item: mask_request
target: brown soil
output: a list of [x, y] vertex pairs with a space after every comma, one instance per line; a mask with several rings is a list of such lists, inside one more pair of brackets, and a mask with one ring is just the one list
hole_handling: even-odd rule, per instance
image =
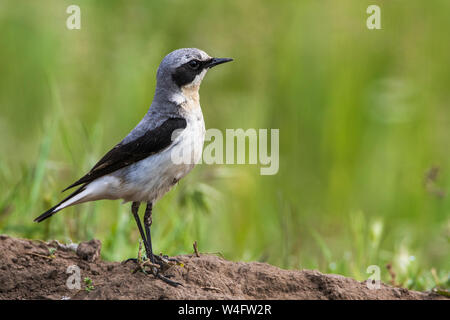
[[[17, 239], [0, 234], [0, 299], [186, 299], [445, 299], [437, 294], [411, 291], [382, 284], [379, 290], [369, 290], [365, 283], [337, 275], [331, 275], [309, 270], [283, 270], [267, 264], [256, 262], [248, 263], [227, 261], [214, 255], [185, 255], [176, 257], [185, 266], [174, 266], [165, 271], [165, 275], [176, 281], [181, 282], [184, 286], [175, 288], [150, 275], [139, 272], [132, 274], [135, 263], [106, 262], [98, 258], [101, 244], [96, 240], [80, 244], [78, 248], [61, 245], [54, 241], [49, 243], [38, 241]], [[66, 282], [70, 275], [66, 271], [70, 265], [77, 265], [81, 272], [81, 290], [67, 288]], [[86, 276], [92, 280], [94, 288], [88, 291], [83, 280]], [[54, 253], [50, 248], [57, 249]]]

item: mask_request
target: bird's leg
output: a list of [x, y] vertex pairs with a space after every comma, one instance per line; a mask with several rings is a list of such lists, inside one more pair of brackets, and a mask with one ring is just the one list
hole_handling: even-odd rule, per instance
[[132, 205], [131, 209], [137, 225], [146, 250], [147, 255], [149, 251], [149, 248], [147, 248], [147, 240], [142, 227], [138, 213], [139, 208], [140, 204], [139, 202], [133, 202]]
[[[133, 202], [131, 208], [132, 213], [135, 219], [137, 225], [147, 253], [148, 253], [147, 244], [146, 238], [144, 232], [138, 213], [139, 208], [140, 206], [140, 202]], [[124, 261], [124, 263], [128, 262], [129, 261], [133, 261], [139, 263], [139, 256], [138, 259], [134, 258], [130, 258]], [[139, 249], [139, 251], [138, 255], [140, 255], [141, 249]]]
[[176, 286], [181, 285], [180, 283], [173, 281], [162, 275], [159, 272], [162, 268], [166, 266], [171, 263], [166, 262], [164, 258], [159, 256], [155, 256], [152, 250], [151, 233], [150, 229], [152, 224], [152, 203], [148, 202], [145, 212], [144, 219], [144, 225], [146, 234], [147, 244], [146, 248], [147, 252], [147, 256], [148, 256], [150, 260], [152, 265], [155, 265], [155, 261], [161, 268], [152, 267], [153, 274], [158, 278], [171, 285]]
[[151, 260], [152, 263], [155, 263], [155, 258], [153, 254], [152, 248], [151, 235], [150, 229], [152, 224], [152, 203], [148, 201], [146, 208], [143, 220], [144, 222], [145, 232], [147, 241], [146, 246], [147, 257]]
[[144, 222], [145, 232], [147, 241], [146, 244], [146, 251], [148, 259], [150, 259], [151, 263], [153, 264], [158, 263], [161, 267], [164, 261], [159, 256], [155, 256], [153, 253], [151, 237], [151, 233], [152, 217], [152, 204], [150, 201], [147, 205], [144, 216], [143, 220]]
[[146, 235], [147, 243], [146, 250], [148, 256], [152, 263], [156, 263], [160, 265], [167, 264], [165, 265], [172, 264], [169, 262], [173, 262], [173, 264], [180, 264], [180, 263], [177, 259], [168, 257], [167, 255], [155, 255], [153, 254], [151, 238], [151, 233], [150, 229], [152, 224], [152, 204], [150, 201], [147, 205], [144, 216], [144, 224]]
[[134, 217], [139, 230], [141, 236], [144, 242], [146, 241], [146, 240], [142, 227], [139, 217], [138, 212], [140, 204], [140, 202], [133, 202], [131, 208], [132, 213]]
[[131, 208], [134, 217], [144, 244], [147, 257], [147, 260], [143, 260], [141, 257], [141, 244], [139, 245], [138, 259], [129, 259], [124, 262], [133, 261], [137, 263], [137, 268], [132, 272], [142, 271], [146, 274], [145, 267], [150, 266], [153, 274], [158, 278], [169, 284], [173, 286], [177, 286], [181, 284], [167, 278], [159, 273], [160, 269], [170, 264], [169, 260], [162, 256], [155, 256], [153, 253], [152, 248], [150, 228], [152, 223], [152, 202], [147, 203], [144, 217], [145, 235], [141, 222], [139, 218], [138, 212], [140, 204], [139, 202], [133, 202]]

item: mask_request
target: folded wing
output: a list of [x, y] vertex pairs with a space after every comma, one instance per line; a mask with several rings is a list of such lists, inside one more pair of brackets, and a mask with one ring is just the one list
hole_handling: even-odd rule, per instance
[[119, 143], [104, 156], [87, 174], [65, 189], [63, 191], [82, 184], [86, 184], [98, 178], [130, 165], [136, 162], [144, 159], [151, 155], [159, 152], [171, 145], [172, 141], [172, 135], [175, 130], [186, 128], [186, 120], [182, 118], [170, 118], [156, 128], [148, 131], [143, 135], [136, 139], [127, 143]]

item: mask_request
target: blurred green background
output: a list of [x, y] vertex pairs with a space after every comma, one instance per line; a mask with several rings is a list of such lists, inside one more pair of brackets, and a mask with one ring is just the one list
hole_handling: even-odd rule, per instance
[[[0, 8], [0, 233], [29, 238], [79, 242], [94, 237], [102, 240], [104, 259], [120, 260], [136, 256], [139, 236], [128, 206], [116, 201], [103, 201], [71, 207], [41, 224], [32, 223], [34, 218], [62, 198], [61, 190], [85, 173], [107, 151], [124, 137], [146, 113], [154, 93], [156, 68], [167, 53], [180, 47], [199, 47], [213, 56], [233, 57], [236, 61], [210, 71], [201, 87], [201, 101], [207, 128], [280, 128], [280, 169], [276, 176], [261, 176], [257, 165], [199, 165], [155, 206], [153, 232], [155, 251], [173, 255], [191, 253], [194, 240], [198, 240], [200, 252], [219, 252], [230, 260], [263, 261], [285, 268], [316, 268], [323, 272], [337, 273], [363, 280], [370, 276], [366, 272], [368, 265], [379, 265], [384, 282], [391, 279], [385, 264], [392, 263], [397, 284], [421, 290], [448, 286], [450, 223], [450, 89], [450, 2], [446, 0], [426, 1], [313, 1], [96, 1], [78, 0], [31, 1], [1, 0]], [[380, 4], [382, 30], [368, 30], [366, 8], [371, 4]], [[81, 6], [81, 30], [68, 30], [66, 9], [71, 3]]]

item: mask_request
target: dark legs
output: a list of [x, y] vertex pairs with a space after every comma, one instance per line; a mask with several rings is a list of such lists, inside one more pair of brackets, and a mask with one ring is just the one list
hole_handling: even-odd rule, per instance
[[145, 234], [140, 221], [138, 213], [139, 208], [140, 204], [139, 202], [133, 202], [132, 205], [131, 209], [140, 233], [142, 239], [144, 243], [145, 249], [148, 256], [150, 250], [149, 250]]
[[140, 202], [133, 202], [131, 209], [140, 233], [142, 239], [144, 243], [145, 248], [147, 257], [150, 261], [152, 265], [152, 271], [154, 275], [158, 278], [171, 285], [175, 286], [182, 285], [179, 283], [174, 281], [167, 278], [159, 273], [159, 269], [154, 266], [157, 264], [161, 267], [165, 264], [164, 260], [158, 257], [158, 261], [155, 261], [157, 257], [153, 253], [152, 247], [151, 234], [150, 230], [152, 223], [152, 203], [148, 201], [146, 208], [143, 221], [144, 221], [145, 235], [140, 221], [138, 213]]
[[152, 224], [152, 203], [148, 201], [146, 208], [143, 221], [144, 221], [145, 232], [147, 241], [147, 245], [146, 247], [148, 259], [149, 258], [153, 264], [155, 263], [154, 258], [151, 239], [151, 233], [150, 229]]

